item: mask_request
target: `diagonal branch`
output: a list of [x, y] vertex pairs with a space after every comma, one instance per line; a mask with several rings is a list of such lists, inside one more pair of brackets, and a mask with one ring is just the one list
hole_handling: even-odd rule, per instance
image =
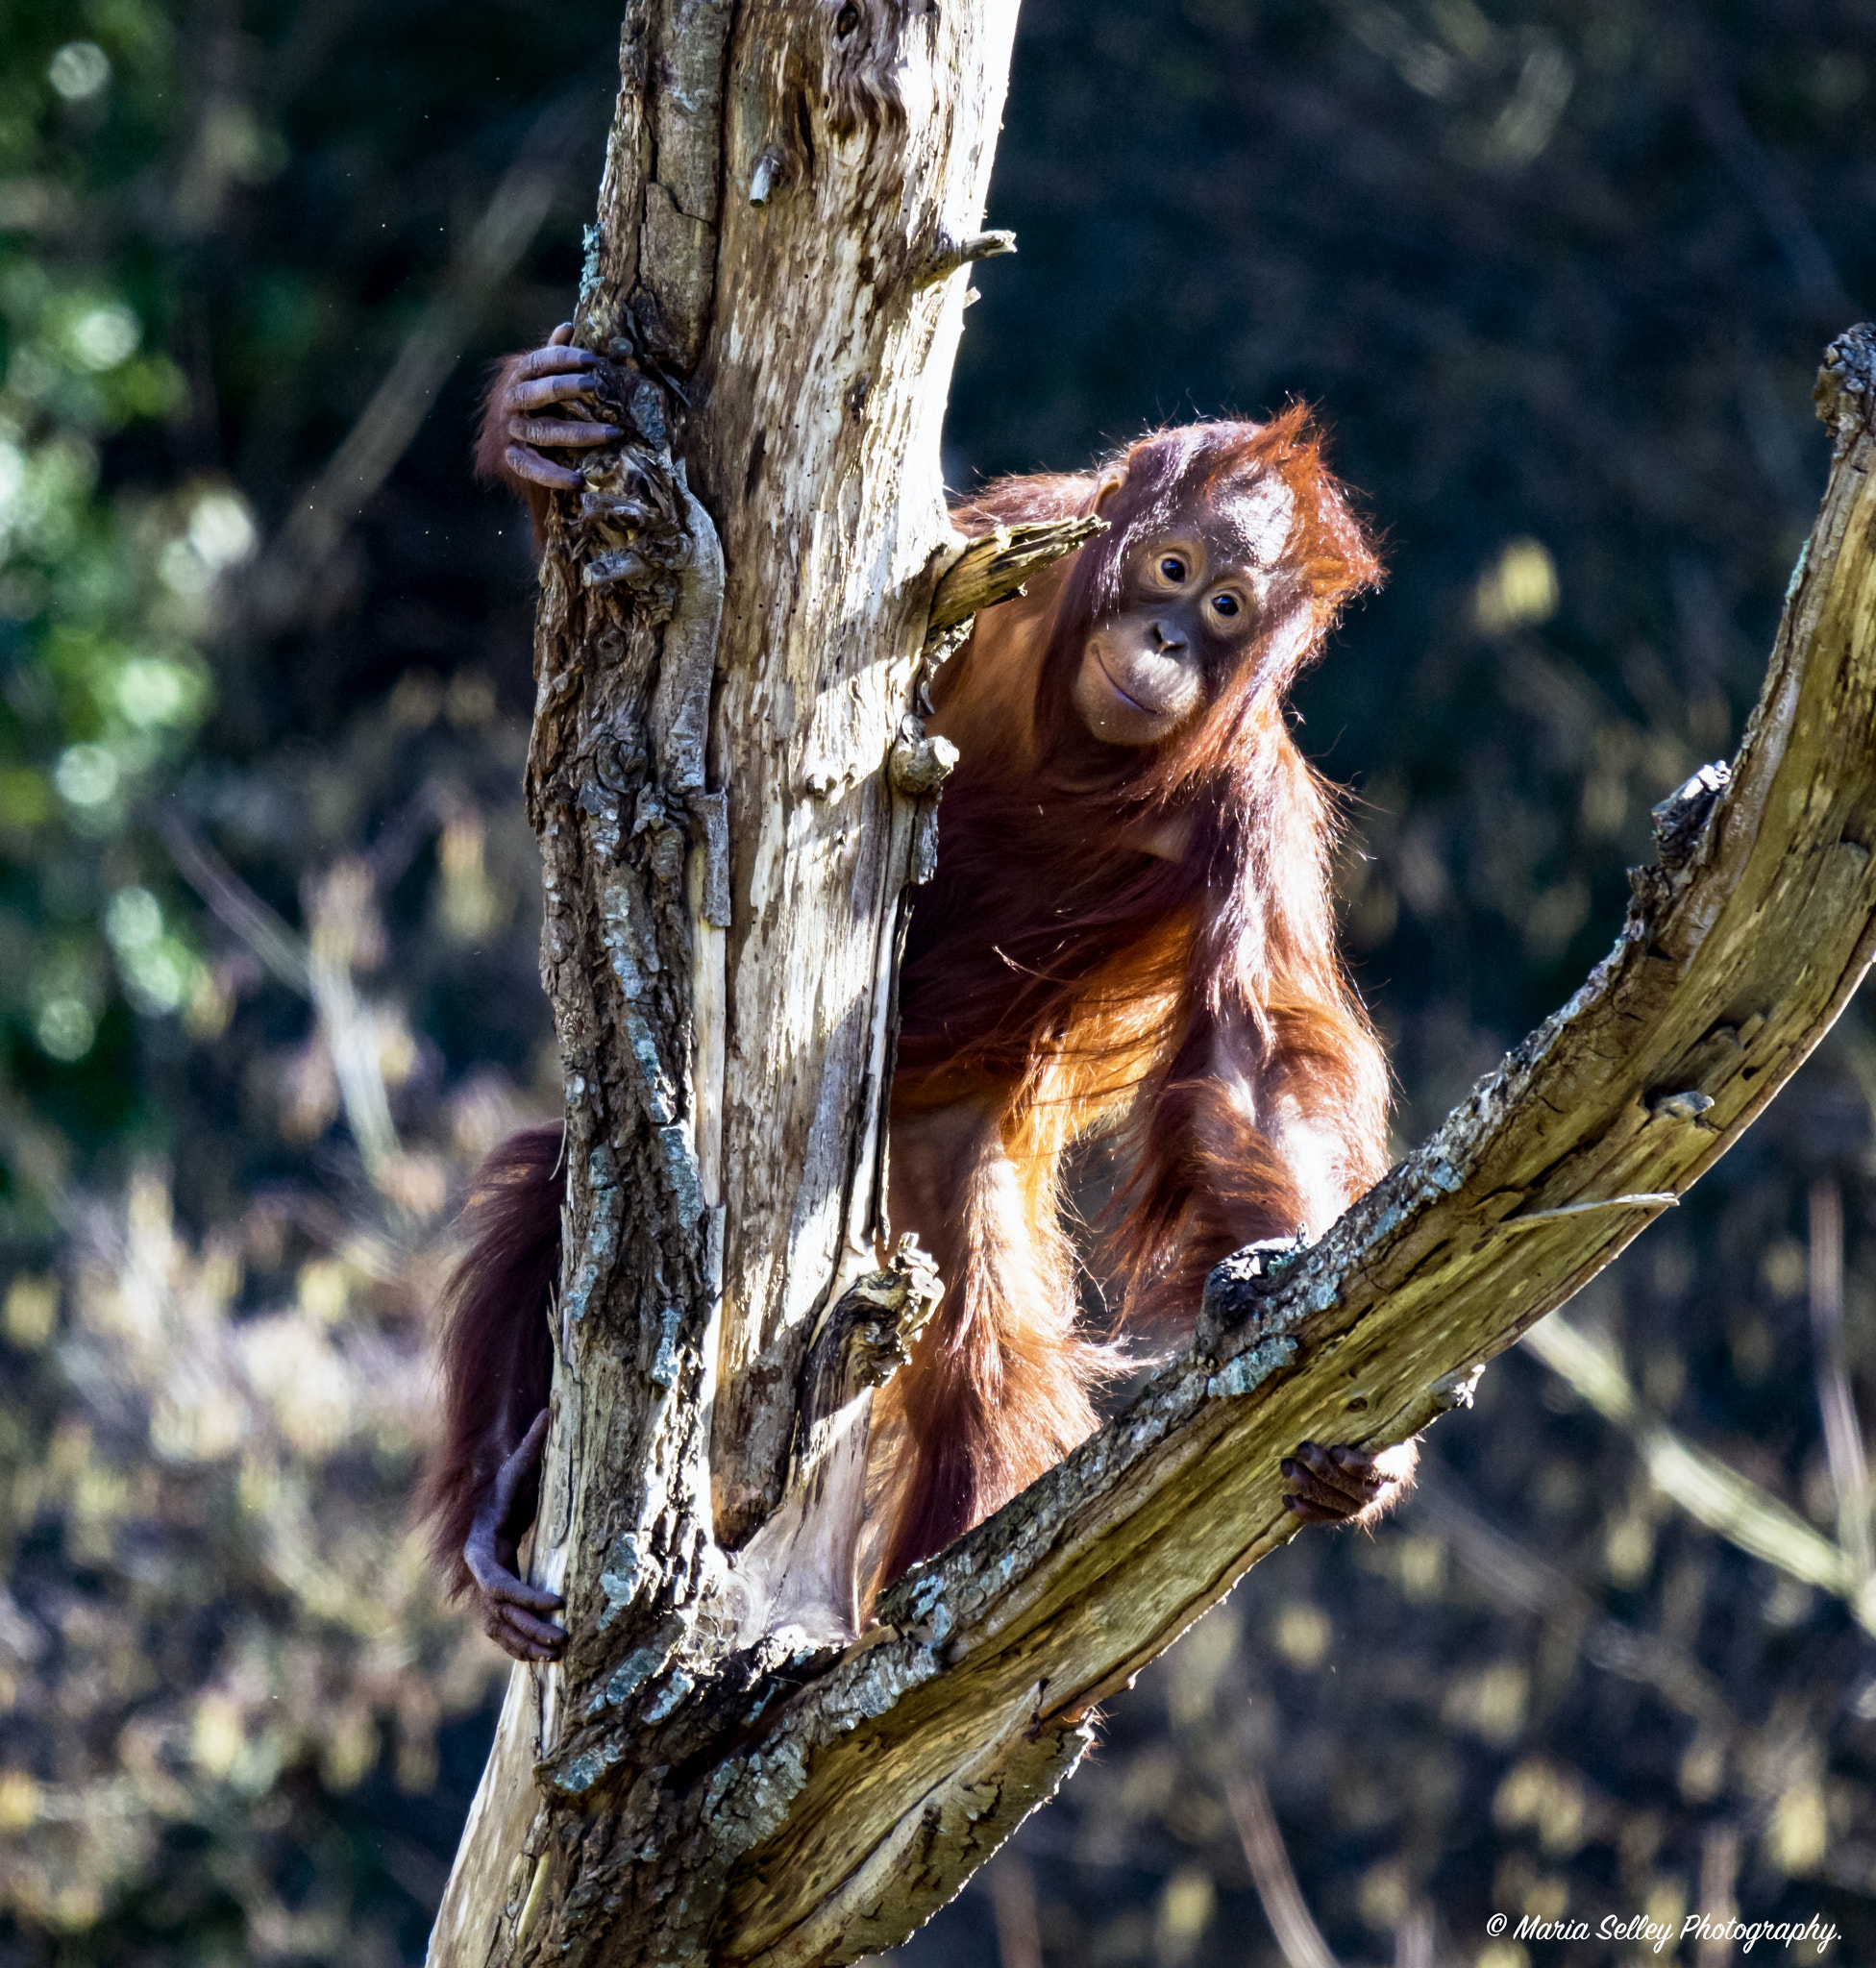
[[400, 1151], [379, 1052], [379, 1036], [368, 1007], [358, 997], [352, 974], [358, 925], [377, 883], [369, 860], [344, 860], [309, 890], [309, 937], [303, 938], [278, 916], [172, 809], [158, 814], [157, 825], [180, 873], [225, 927], [231, 930], [278, 980], [311, 1001], [329, 1053], [349, 1126], [371, 1179], [378, 1184]]
[[[1867, 1584], [1872, 1570], [1870, 1502], [1864, 1446], [1851, 1384], [1843, 1330], [1843, 1240], [1841, 1189], [1835, 1179], [1821, 1176], [1813, 1186], [1810, 1201], [1810, 1295], [1814, 1355], [1814, 1373], [1830, 1476], [1837, 1502], [1837, 1542], [1859, 1589]], [[1864, 1620], [1876, 1620], [1876, 1606]]]
[[724, 1963], [840, 1963], [894, 1943], [933, 1910], [1074, 1762], [1088, 1715], [1297, 1526], [1282, 1507], [1278, 1460], [1303, 1439], [1397, 1443], [1469, 1397], [1479, 1367], [1583, 1285], [1739, 1138], [1829, 1027], [1870, 965], [1876, 928], [1876, 332], [1864, 327], [1833, 345], [1817, 391], [1837, 450], [1822, 509], [1793, 580], [1763, 693], [1730, 774], [1702, 774], [1659, 813], [1662, 864], [1634, 873], [1635, 898], [1617, 943], [1578, 993], [1318, 1243], [1261, 1278], [1230, 1260], [1213, 1275], [1198, 1342], [1158, 1373], [1128, 1409], [1001, 1512], [884, 1595], [876, 1631], [781, 1703], [737, 1768], [719, 1769], [712, 1790], [746, 1842], [711, 1951]]
[[1310, 1912], [1292, 1866], [1267, 1790], [1255, 1775], [1245, 1771], [1227, 1784], [1227, 1799], [1255, 1888], [1288, 1968], [1338, 1968], [1337, 1961]]
[[303, 996], [311, 996], [310, 962], [305, 940], [270, 908], [173, 810], [160, 810], [155, 823], [178, 870], [215, 917], [243, 943], [278, 981]]
[[1689, 1442], [1644, 1407], [1609, 1344], [1571, 1321], [1557, 1316], [1527, 1333], [1525, 1345], [1607, 1420], [1625, 1431], [1633, 1440], [1655, 1487], [1705, 1528], [1794, 1579], [1823, 1588], [1845, 1600], [1856, 1619], [1867, 1629], [1876, 1623], [1876, 1605], [1864, 1597], [1867, 1569], [1857, 1553], [1820, 1534], [1784, 1503], [1713, 1455]]

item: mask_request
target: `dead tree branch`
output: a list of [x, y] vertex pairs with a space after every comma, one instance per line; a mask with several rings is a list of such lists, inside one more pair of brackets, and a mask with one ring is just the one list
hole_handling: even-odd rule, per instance
[[968, 625], [978, 611], [1023, 592], [1027, 578], [1107, 529], [1107, 521], [1090, 517], [999, 526], [965, 548], [941, 578], [933, 596], [927, 633], [932, 637]]
[[1340, 1968], [1305, 1903], [1266, 1789], [1257, 1776], [1246, 1771], [1227, 1785], [1227, 1800], [1255, 1889], [1288, 1968]]
[[1823, 1536], [1787, 1505], [1710, 1453], [1690, 1442], [1645, 1407], [1609, 1343], [1563, 1316], [1551, 1318], [1527, 1333], [1524, 1345], [1603, 1417], [1629, 1434], [1656, 1488], [1708, 1530], [1800, 1582], [1822, 1588], [1846, 1601], [1854, 1616], [1867, 1631], [1876, 1620], [1876, 1606], [1865, 1602], [1866, 1568], [1855, 1549]]
[[1262, 1279], [1228, 1261], [1207, 1291], [1207, 1340], [1162, 1370], [1130, 1408], [1041, 1482], [884, 1597], [874, 1636], [789, 1700], [756, 1754], [799, 1773], [788, 1805], [736, 1870], [719, 1931], [719, 1959], [768, 1964], [845, 1961], [896, 1940], [1075, 1759], [1088, 1715], [1295, 1528], [1280, 1505], [1279, 1459], [1300, 1439], [1398, 1442], [1467, 1399], [1481, 1365], [1593, 1275], [1739, 1137], [1823, 1035], [1866, 972], [1876, 938], [1876, 332], [1861, 328], [1833, 345], [1818, 389], [1837, 450], [1823, 506], [1794, 578], [1761, 701], [1729, 774], [1703, 775], [1661, 813], [1662, 865], [1640, 871], [1622, 936], [1579, 992], [1320, 1242]]

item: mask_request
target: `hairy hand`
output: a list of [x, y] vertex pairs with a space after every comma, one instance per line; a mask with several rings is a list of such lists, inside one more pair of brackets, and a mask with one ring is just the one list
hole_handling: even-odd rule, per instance
[[1412, 1476], [1418, 1457], [1418, 1444], [1412, 1441], [1375, 1454], [1343, 1444], [1327, 1448], [1306, 1440], [1279, 1467], [1289, 1487], [1283, 1499], [1285, 1508], [1307, 1522], [1371, 1522], [1398, 1501]]
[[496, 409], [509, 441], [503, 456], [509, 471], [523, 480], [554, 489], [580, 491], [585, 482], [577, 471], [543, 456], [540, 447], [585, 449], [610, 442], [623, 434], [616, 427], [587, 418], [538, 414], [557, 404], [570, 403], [590, 393], [596, 373], [604, 366], [600, 356], [571, 345], [572, 323], [558, 326], [547, 345], [520, 358], [510, 369]]
[[562, 1596], [525, 1582], [516, 1571], [519, 1537], [532, 1518], [539, 1465], [550, 1418], [545, 1408], [535, 1417], [522, 1440], [503, 1464], [472, 1526], [463, 1556], [475, 1582], [485, 1633], [514, 1659], [536, 1661], [559, 1658], [568, 1636], [565, 1629], [546, 1618], [565, 1605]]

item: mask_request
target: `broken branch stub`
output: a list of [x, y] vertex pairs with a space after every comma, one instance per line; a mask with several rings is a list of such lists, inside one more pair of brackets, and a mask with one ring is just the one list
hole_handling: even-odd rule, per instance
[[825, 1968], [894, 1943], [949, 1895], [1073, 1760], [1086, 1717], [1298, 1526], [1282, 1508], [1278, 1459], [1311, 1437], [1376, 1448], [1403, 1440], [1465, 1399], [1479, 1366], [1589, 1280], [1739, 1137], [1821, 1038], [1869, 968], [1876, 927], [1876, 332], [1860, 327], [1832, 345], [1817, 394], [1837, 449], [1819, 518], [1794, 576], [1765, 686], [1729, 775], [1695, 775], [1663, 819], [1663, 865], [1640, 872], [1621, 937], [1580, 990], [1315, 1246], [1266, 1265], [1240, 1289], [1218, 1274], [1202, 1341], [1161, 1370], [1129, 1408], [999, 1513], [882, 1595], [875, 1632], [778, 1709], [725, 1791], [764, 1825], [736, 1868], [712, 1938], [721, 1961]]
[[942, 282], [963, 267], [989, 258], [1014, 254], [1017, 250], [1016, 234], [1005, 229], [975, 234], [964, 238], [949, 238], [941, 242], [934, 254], [915, 274], [915, 285], [924, 287]]
[[942, 576], [933, 594], [926, 638], [933, 639], [969, 622], [978, 611], [1021, 593], [1029, 577], [1108, 529], [1106, 520], [1091, 517], [1003, 525], [969, 543]]

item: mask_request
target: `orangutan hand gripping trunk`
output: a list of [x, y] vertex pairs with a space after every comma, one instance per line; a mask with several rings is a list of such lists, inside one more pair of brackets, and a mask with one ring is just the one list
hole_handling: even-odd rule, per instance
[[[1120, 1337], [1086, 1332], [1077, 1316], [1082, 1263], [1118, 1310], [1120, 1329], [1165, 1345], [1195, 1319], [1209, 1268], [1250, 1242], [1320, 1234], [1383, 1169], [1387, 1069], [1336, 952], [1328, 871], [1335, 827], [1329, 795], [1289, 734], [1285, 694], [1350, 599], [1379, 569], [1302, 408], [1268, 422], [1204, 424], [1149, 434], [1094, 475], [1009, 478], [953, 508], [960, 531], [1093, 513], [1108, 529], [979, 620], [932, 685], [927, 730], [959, 750], [941, 807], [937, 873], [915, 906], [901, 976], [898, 1061], [890, 1109], [890, 1218], [934, 1255], [946, 1289], [938, 1310], [875, 1412], [873, 1584], [882, 1585], [991, 1513], [1093, 1430], [1098, 1388], [1130, 1361]], [[558, 1263], [557, 1130], [543, 1129], [499, 1148], [469, 1209], [470, 1236], [445, 1344], [448, 1423], [424, 1493], [439, 1557], [457, 1589], [479, 1592], [488, 1632], [520, 1659], [557, 1651], [556, 1598], [517, 1578], [552, 1362], [545, 1308]], [[491, 389], [477, 462], [529, 498], [538, 528], [546, 500], [583, 481], [542, 452], [605, 442], [610, 426], [558, 410], [591, 402], [600, 363], [555, 340], [505, 365]], [[1289, 1509], [1307, 1520], [1370, 1518], [1399, 1494], [1415, 1454], [1303, 1444], [1283, 1464]], [[1081, 1259], [1064, 1228], [1066, 1166], [1074, 1149], [1104, 1159], [1113, 1179], [1096, 1247]]]

